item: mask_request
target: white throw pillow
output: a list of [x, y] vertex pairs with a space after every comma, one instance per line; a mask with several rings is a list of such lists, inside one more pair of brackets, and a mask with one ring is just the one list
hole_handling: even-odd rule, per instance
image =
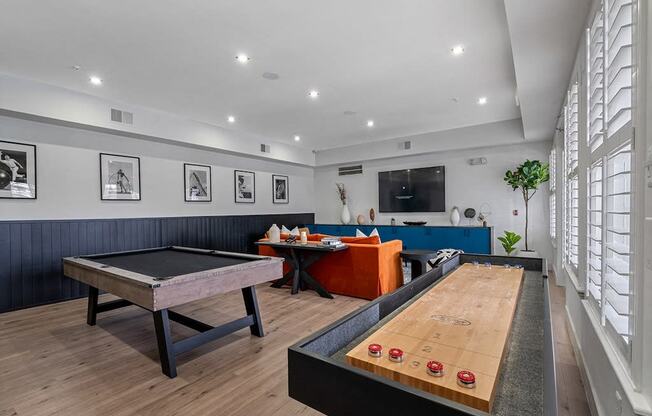
[[289, 234], [292, 232], [284, 225], [282, 225], [281, 229], [281, 233], [285, 234]]
[[358, 229], [356, 229], [356, 237], [367, 237], [367, 235]]
[[379, 242], [383, 243], [382, 242], [381, 240], [380, 242], [380, 238], [379, 233], [377, 229], [378, 228], [374, 228], [370, 234], [369, 233], [369, 237], [377, 236], [379, 238]]
[[291, 236], [300, 236], [300, 232], [297, 226], [296, 226], [290, 231], [289, 232]]

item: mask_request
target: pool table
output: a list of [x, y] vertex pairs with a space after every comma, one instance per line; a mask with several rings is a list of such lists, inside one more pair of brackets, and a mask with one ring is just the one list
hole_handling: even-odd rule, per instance
[[[88, 325], [95, 325], [98, 313], [132, 305], [136, 305], [152, 312], [163, 374], [171, 378], [177, 375], [176, 356], [248, 326], [252, 334], [260, 337], [264, 336], [263, 328], [255, 292], [255, 284], [281, 279], [283, 260], [279, 258], [246, 254], [180, 247], [173, 246], [131, 251], [63, 258], [63, 269], [66, 276], [89, 285], [87, 320]], [[242, 291], [246, 312], [246, 316], [216, 327], [175, 312], [168, 308], [238, 289]], [[194, 329], [200, 333], [176, 342], [171, 341], [170, 320]], [[122, 299], [98, 303], [98, 295], [101, 289]]]

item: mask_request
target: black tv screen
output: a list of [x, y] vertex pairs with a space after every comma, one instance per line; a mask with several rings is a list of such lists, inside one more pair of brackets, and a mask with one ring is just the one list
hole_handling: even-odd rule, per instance
[[443, 165], [435, 167], [379, 172], [379, 212], [445, 212], [445, 169]]

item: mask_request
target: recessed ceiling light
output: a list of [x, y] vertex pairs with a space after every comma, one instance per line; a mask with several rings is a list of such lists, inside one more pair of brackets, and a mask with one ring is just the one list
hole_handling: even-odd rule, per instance
[[373, 127], [374, 125], [374, 121], [372, 120], [368, 120], [367, 123], [367, 127]]
[[235, 57], [235, 58], [238, 62], [242, 63], [246, 63], [252, 59], [248, 56], [244, 54], [240, 54]]
[[235, 117], [233, 116], [228, 116], [227, 121], [230, 123], [234, 123], [235, 121]]
[[315, 99], [319, 96], [319, 92], [316, 90], [310, 90], [308, 94], [309, 97]]
[[294, 140], [297, 142], [301, 140], [301, 137], [298, 135], [294, 135]]
[[463, 46], [461, 45], [457, 45], [453, 47], [452, 46], [451, 51], [452, 55], [457, 56], [461, 55], [463, 54], [465, 50]]
[[477, 103], [480, 105], [485, 105], [487, 102], [487, 97], [479, 97]]
[[89, 80], [91, 84], [98, 86], [102, 84], [103, 83], [102, 79], [97, 76], [90, 76]]

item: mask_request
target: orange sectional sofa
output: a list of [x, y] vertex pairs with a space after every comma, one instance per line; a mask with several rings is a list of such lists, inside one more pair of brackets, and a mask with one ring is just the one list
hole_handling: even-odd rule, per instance
[[[403, 284], [403, 280], [400, 253], [402, 249], [402, 241], [396, 240], [380, 243], [378, 237], [357, 238], [353, 237], [342, 237], [342, 241], [346, 243], [349, 249], [327, 254], [321, 258], [308, 268], [308, 272], [314, 277], [331, 293], [367, 299], [371, 300], [396, 289]], [[260, 255], [276, 256], [273, 248], [266, 246], [258, 246]], [[316, 234], [308, 235], [310, 241], [319, 241], [326, 235]], [[286, 273], [290, 270], [290, 265], [286, 263], [283, 268]]]

